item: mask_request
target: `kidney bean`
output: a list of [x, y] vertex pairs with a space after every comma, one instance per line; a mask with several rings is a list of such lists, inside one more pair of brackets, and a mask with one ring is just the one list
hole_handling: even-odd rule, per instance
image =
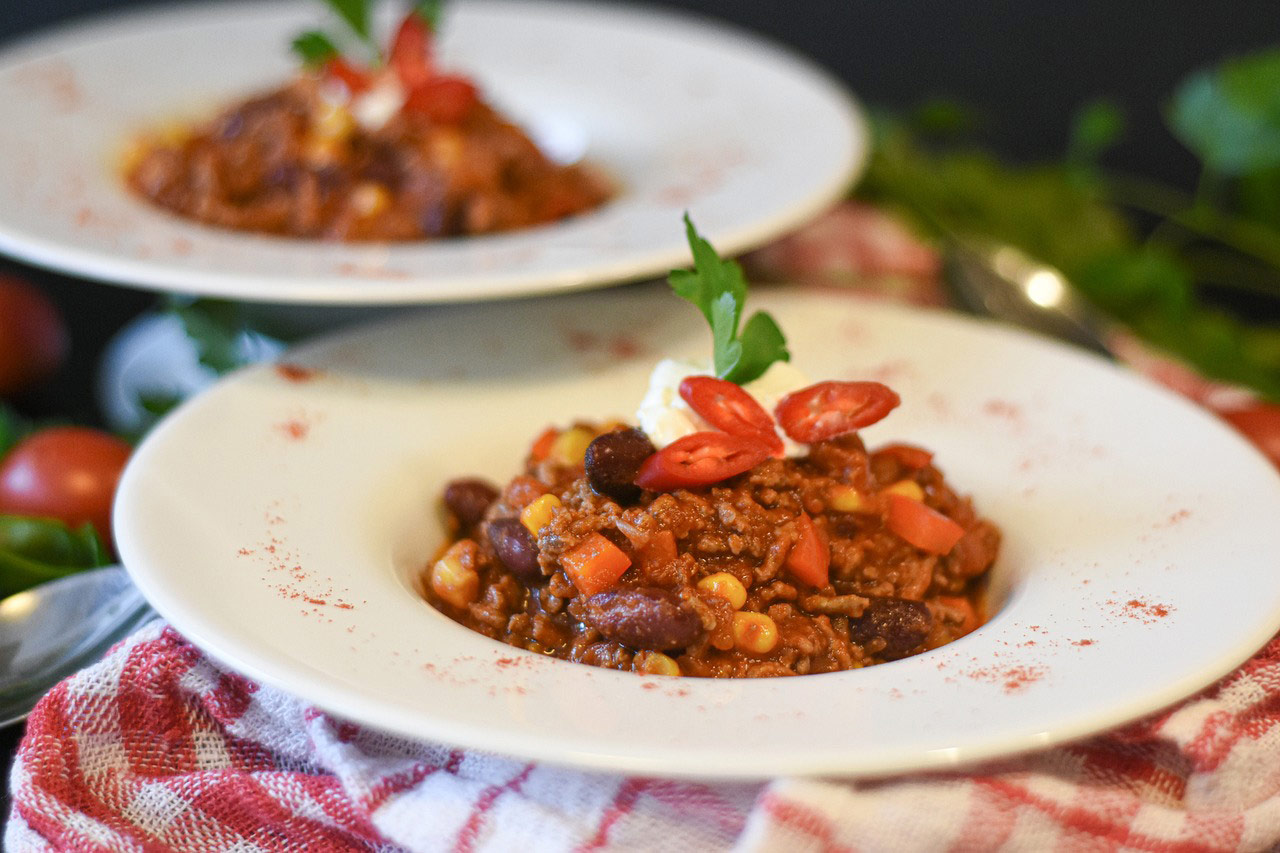
[[587, 448], [584, 461], [588, 481], [595, 491], [623, 504], [634, 502], [640, 495], [641, 489], [633, 483], [643, 462], [657, 450], [644, 433], [636, 429], [625, 429], [604, 434], [594, 439]]
[[489, 543], [504, 566], [514, 575], [527, 584], [540, 582], [543, 577], [538, 561], [538, 548], [534, 537], [518, 518], [504, 518], [491, 521], [487, 528]]
[[591, 596], [583, 602], [582, 612], [584, 620], [595, 627], [608, 639], [636, 649], [667, 650], [682, 648], [696, 640], [702, 630], [701, 620], [695, 612], [683, 603], [678, 595], [666, 590], [655, 588], [637, 588], [610, 591]]
[[486, 481], [472, 478], [452, 480], [446, 485], [443, 496], [446, 507], [453, 513], [464, 527], [471, 527], [481, 521], [487, 509], [499, 495], [498, 490]]
[[850, 620], [850, 636], [856, 642], [864, 645], [881, 638], [887, 646], [878, 654], [886, 660], [896, 660], [917, 651], [928, 635], [932, 625], [932, 616], [927, 606], [921, 602], [897, 598], [872, 596], [861, 617]]

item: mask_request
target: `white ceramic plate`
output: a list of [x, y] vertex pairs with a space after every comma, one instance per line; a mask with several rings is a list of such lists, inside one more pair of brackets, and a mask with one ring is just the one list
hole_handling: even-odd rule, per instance
[[563, 160], [583, 155], [615, 176], [622, 188], [618, 198], [596, 212], [555, 225], [510, 234], [386, 246], [321, 243], [216, 230], [160, 212], [125, 192], [117, 163], [126, 142], [144, 128], [177, 118], [204, 116], [233, 101], [282, 82], [297, 68], [287, 49], [293, 35], [324, 22], [319, 1], [219, 3], [123, 16], [62, 31], [0, 53], [0, 251], [89, 278], [157, 289], [272, 302], [361, 303], [471, 300], [602, 284], [653, 275], [688, 261], [679, 218], [686, 209], [722, 251], [733, 253], [762, 243], [813, 216], [847, 189], [866, 154], [865, 132], [858, 110], [841, 86], [804, 59], [743, 32], [668, 12], [553, 0], [463, 0], [449, 4], [440, 47], [442, 65], [472, 74], [488, 97]]
[[124, 475], [116, 506], [116, 536], [126, 566], [153, 605], [198, 645], [247, 675], [296, 693], [341, 716], [404, 734], [541, 760], [650, 774], [743, 778], [789, 774], [870, 774], [942, 766], [1049, 745], [1124, 722], [1181, 698], [1238, 665], [1280, 627], [1280, 476], [1241, 438], [1190, 404], [1098, 359], [1003, 328], [811, 291], [765, 291], [757, 300], [787, 331], [797, 363], [816, 378], [877, 377], [899, 390], [904, 405], [865, 434], [869, 444], [901, 439], [933, 448], [939, 465], [1006, 533], [992, 594], [999, 611], [981, 630], [940, 650], [859, 671], [784, 679], [722, 680], [645, 678], [536, 656], [472, 633], [432, 609], [414, 591], [415, 578], [443, 540], [437, 498], [448, 478], [476, 474], [502, 481], [516, 472], [532, 438], [549, 423], [627, 415], [641, 396], [651, 363], [661, 355], [706, 356], [711, 339], [696, 311], [661, 288], [646, 287], [607, 294], [579, 294], [530, 303], [447, 308], [323, 340], [289, 357], [323, 373], [295, 382], [268, 366], [246, 370], [186, 405], [143, 443]]

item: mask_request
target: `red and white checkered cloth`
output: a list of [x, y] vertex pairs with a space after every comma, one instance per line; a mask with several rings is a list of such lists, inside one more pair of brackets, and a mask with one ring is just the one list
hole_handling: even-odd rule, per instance
[[[877, 781], [777, 779], [763, 784], [710, 784], [579, 772], [397, 738], [333, 718], [287, 695], [221, 668], [159, 620], [118, 645], [103, 661], [63, 682], [41, 701], [31, 716], [11, 774], [12, 809], [4, 839], [8, 851], [419, 851], [452, 850], [928, 851], [1009, 850], [1256, 851], [1280, 848], [1280, 637], [1219, 684], [1154, 717], [1082, 742], [955, 773], [920, 774]], [[796, 273], [863, 271], [894, 278], [893, 291], [928, 303], [936, 269], [920, 252], [881, 251], [905, 233], [866, 208], [844, 208], [819, 225], [822, 241], [808, 234], [754, 259], [758, 263], [780, 262]], [[1230, 415], [1252, 413], [1235, 421], [1276, 457], [1280, 409], [1207, 384], [1136, 349], [1127, 355], [1143, 369]], [[893, 269], [894, 254], [910, 261]]]

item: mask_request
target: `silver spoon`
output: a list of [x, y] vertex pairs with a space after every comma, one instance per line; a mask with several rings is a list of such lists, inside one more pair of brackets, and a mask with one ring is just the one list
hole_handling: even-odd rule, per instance
[[0, 728], [24, 719], [38, 700], [59, 681], [98, 659], [110, 646], [156, 615], [120, 566], [112, 566], [81, 572], [51, 581], [0, 600]]
[[949, 240], [944, 250], [944, 279], [955, 306], [972, 313], [994, 318], [1080, 346], [1110, 358], [1115, 357], [1105, 342], [1105, 323], [1091, 306], [1078, 294], [1059, 270], [1036, 261], [1018, 249], [1009, 245], [965, 238]]

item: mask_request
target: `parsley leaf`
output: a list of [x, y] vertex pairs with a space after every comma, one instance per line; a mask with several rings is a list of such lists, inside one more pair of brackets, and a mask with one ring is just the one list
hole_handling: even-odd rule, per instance
[[291, 44], [292, 51], [299, 56], [306, 67], [311, 68], [317, 67], [334, 57], [338, 56], [340, 52], [328, 35], [320, 31], [313, 30], [305, 32], [296, 37]]
[[716, 377], [743, 385], [757, 378], [775, 361], [790, 361], [783, 334], [771, 316], [760, 311], [750, 317], [739, 335], [739, 325], [747, 292], [747, 284], [741, 266], [734, 261], [721, 259], [709, 242], [699, 235], [687, 213], [684, 218], [687, 237], [694, 261], [694, 270], [672, 270], [667, 281], [677, 295], [698, 307], [710, 325], [713, 337], [713, 363]]
[[428, 26], [432, 32], [438, 31], [443, 7], [443, 0], [418, 0], [413, 9], [414, 13], [420, 17]]
[[369, 4], [368, 0], [326, 0], [329, 6], [350, 28], [360, 39], [372, 45], [372, 40]]
[[182, 323], [184, 330], [193, 343], [200, 364], [222, 375], [248, 363], [240, 343], [246, 328], [239, 306], [231, 302], [208, 299], [200, 299], [189, 303], [173, 305], [172, 309]]
[[1196, 73], [1187, 78], [1174, 94], [1167, 116], [1169, 126], [1176, 136], [1203, 161], [1206, 167], [1216, 173], [1233, 176], [1280, 166], [1280, 48], [1230, 60], [1217, 68]]

